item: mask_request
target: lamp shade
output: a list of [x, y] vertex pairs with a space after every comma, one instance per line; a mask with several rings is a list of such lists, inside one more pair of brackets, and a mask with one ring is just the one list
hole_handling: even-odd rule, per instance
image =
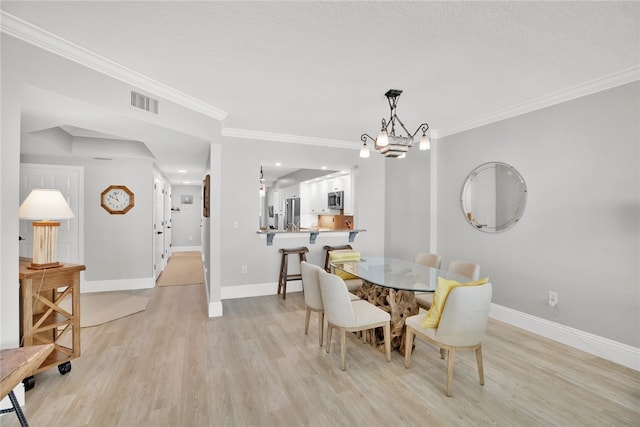
[[423, 151], [430, 150], [430, 148], [431, 146], [429, 137], [425, 134], [424, 133], [421, 137], [419, 144], [419, 150]]
[[29, 195], [22, 204], [19, 209], [19, 219], [41, 220], [64, 219], [74, 218], [75, 216], [61, 192], [54, 189], [33, 189]]
[[379, 147], [385, 147], [389, 145], [388, 134], [386, 130], [382, 129], [379, 134], [377, 138], [376, 143]]
[[370, 157], [370, 153], [369, 148], [365, 142], [361, 148], [360, 153], [360, 157], [363, 158], [368, 158]]

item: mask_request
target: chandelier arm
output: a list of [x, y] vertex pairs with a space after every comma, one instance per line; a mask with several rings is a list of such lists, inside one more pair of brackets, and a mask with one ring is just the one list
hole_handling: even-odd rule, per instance
[[426, 122], [421, 124], [420, 124], [416, 130], [411, 136], [413, 138], [421, 129], [423, 134], [427, 134], [425, 133], [429, 130], [429, 126]]
[[361, 139], [362, 142], [365, 143], [367, 142], [367, 138], [374, 142], [375, 144], [376, 140], [374, 138], [369, 135], [365, 133], [366, 134], [362, 134], [360, 139]]
[[[383, 128], [386, 132], [387, 131], [390, 124], [392, 124], [393, 120], [393, 115], [391, 115], [388, 120], [385, 120], [384, 117], [381, 121], [382, 126], [381, 127], [381, 131]], [[393, 125], [392, 128], [393, 130]]]
[[399, 95], [397, 96], [387, 96], [387, 97], [392, 117], [395, 113], [395, 108], [396, 110]]
[[412, 138], [415, 134], [414, 132], [413, 136], [407, 129], [403, 123], [397, 115], [394, 115], [394, 118], [397, 119], [398, 123], [400, 124], [402, 128], [406, 133], [406, 134]]

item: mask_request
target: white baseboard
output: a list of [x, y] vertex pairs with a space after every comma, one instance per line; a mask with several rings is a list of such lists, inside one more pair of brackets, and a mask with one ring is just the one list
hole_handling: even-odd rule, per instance
[[201, 251], [202, 251], [202, 247], [200, 246], [183, 246], [179, 247], [172, 247], [172, 253], [181, 252]]
[[[254, 284], [235, 286], [226, 286], [221, 288], [221, 300], [240, 298], [273, 295], [277, 294], [277, 282], [271, 282], [273, 283]], [[299, 281], [292, 281], [287, 283], [287, 293], [292, 292], [302, 292], [302, 282], [298, 280]]]
[[204, 267], [204, 275], [206, 296], [208, 303], [208, 318], [217, 317], [223, 317], [223, 307], [221, 301], [211, 301], [210, 296], [210, 290], [209, 283], [207, 277], [207, 269], [208, 268]]
[[155, 281], [153, 277], [149, 277], [147, 278], [128, 279], [116, 280], [88, 281], [86, 280], [81, 283], [80, 289], [81, 293], [103, 292], [108, 291], [116, 291], [155, 288]]
[[495, 304], [491, 304], [490, 317], [497, 320], [501, 321], [572, 347], [635, 370], [640, 372], [640, 349], [586, 332], [511, 309]]
[[222, 317], [223, 315], [223, 310], [222, 301], [210, 301], [208, 307], [208, 315], [210, 318], [215, 317]]

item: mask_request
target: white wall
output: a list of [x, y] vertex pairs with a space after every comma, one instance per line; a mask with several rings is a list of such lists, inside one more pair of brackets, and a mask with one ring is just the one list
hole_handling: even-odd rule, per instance
[[[438, 140], [438, 248], [445, 267], [451, 259], [464, 259], [481, 264], [481, 276], [489, 276], [494, 286], [493, 303], [635, 347], [640, 347], [640, 145], [639, 116], [640, 83], [635, 82]], [[476, 230], [467, 223], [461, 211], [459, 197], [466, 176], [477, 166], [488, 161], [500, 161], [510, 164], [521, 173], [528, 187], [528, 201], [522, 220], [504, 233], [488, 234]], [[554, 310], [547, 303], [549, 289], [559, 292], [559, 304]]]
[[[389, 159], [385, 160], [386, 201], [385, 206], [386, 215], [385, 224], [385, 255], [412, 261], [418, 252], [431, 252], [430, 243], [430, 226], [431, 216], [430, 212], [431, 186], [430, 165], [431, 157], [431, 151], [419, 151], [418, 147], [413, 147], [404, 159]], [[372, 156], [381, 156], [373, 151]]]
[[17, 347], [19, 343], [19, 303], [18, 268], [19, 248], [18, 243], [19, 227], [18, 210], [19, 204], [20, 128], [21, 101], [22, 91], [20, 70], [7, 66], [8, 62], [4, 57], [7, 47], [6, 42], [8, 38], [3, 34], [0, 40], [3, 58], [0, 62], [1, 70], [0, 74], [2, 89], [2, 94], [0, 98], [1, 108], [0, 175], [0, 323], [0, 348], [7, 348]]

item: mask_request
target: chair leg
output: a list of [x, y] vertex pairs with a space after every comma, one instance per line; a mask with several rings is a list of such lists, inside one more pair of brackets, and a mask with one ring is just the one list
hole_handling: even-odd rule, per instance
[[383, 327], [384, 339], [385, 351], [387, 363], [391, 361], [391, 342], [390, 323], [386, 322]]
[[405, 353], [404, 357], [405, 359], [404, 363], [406, 368], [410, 367], [412, 349], [414, 338], [414, 334], [412, 330], [407, 326], [406, 330], [405, 343]]
[[283, 277], [284, 265], [284, 254], [281, 258], [281, 262], [279, 276], [278, 285], [277, 294], [280, 294], [281, 290]]
[[332, 330], [333, 328], [331, 324], [328, 324], [327, 327], [327, 331], [326, 348], [326, 352], [329, 353], [330, 351], [331, 342], [332, 334]]
[[324, 314], [321, 310], [320, 312], [318, 312], [319, 332], [319, 346], [322, 347], [323, 343], [323, 339], [324, 329], [323, 331], [324, 325]]
[[444, 359], [446, 354], [447, 350], [443, 349], [445, 348], [440, 348], [440, 353], [441, 359]]
[[308, 334], [308, 330], [309, 324], [310, 319], [311, 311], [309, 307], [306, 308], [305, 327], [305, 335]]
[[341, 362], [343, 372], [346, 368], [346, 331], [344, 328], [340, 328], [341, 340]]
[[446, 395], [450, 397], [451, 395], [451, 391], [453, 379], [453, 373], [455, 354], [455, 347], [448, 348], [448, 350], [447, 376]]
[[284, 266], [282, 284], [282, 299], [286, 299], [287, 278], [288, 274], [288, 257], [285, 257], [285, 261]]
[[478, 368], [480, 383], [482, 385], [484, 385], [484, 379], [483, 366], [482, 353], [481, 346], [480, 344], [476, 350], [475, 350]]

